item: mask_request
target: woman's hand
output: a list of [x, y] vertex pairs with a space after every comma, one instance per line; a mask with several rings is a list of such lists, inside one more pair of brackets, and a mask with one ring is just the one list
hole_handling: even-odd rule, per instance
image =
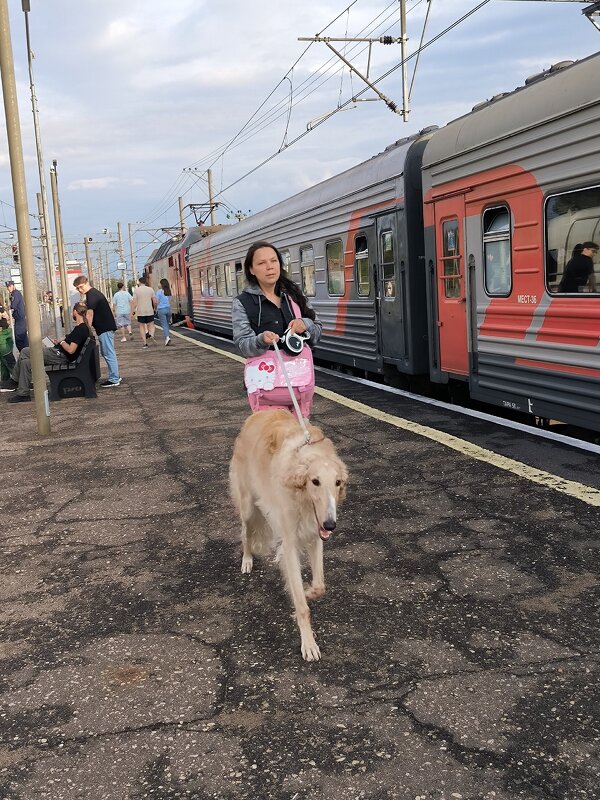
[[305, 333], [307, 330], [306, 326], [302, 319], [295, 318], [291, 321], [288, 327], [292, 332], [299, 335]]
[[278, 342], [280, 337], [277, 333], [271, 331], [267, 331], [262, 333], [263, 344], [270, 346], [275, 343]]

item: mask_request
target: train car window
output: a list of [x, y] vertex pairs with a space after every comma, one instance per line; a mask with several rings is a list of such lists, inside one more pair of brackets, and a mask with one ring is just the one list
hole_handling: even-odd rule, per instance
[[225, 293], [225, 290], [223, 268], [221, 265], [215, 265], [215, 271], [216, 294], [222, 297]]
[[493, 296], [508, 296], [512, 289], [511, 241], [510, 228], [510, 213], [506, 205], [487, 209], [483, 215], [484, 282], [487, 294]]
[[225, 285], [225, 289], [226, 295], [231, 296], [233, 291], [232, 266], [230, 262], [226, 262], [223, 267], [224, 271]]
[[345, 282], [342, 241], [338, 240], [326, 244], [326, 258], [328, 281], [328, 291], [330, 295], [343, 296], [345, 291]]
[[243, 268], [242, 263], [238, 261], [235, 264], [235, 270], [236, 290], [239, 295], [244, 289], [245, 285], [245, 276]]
[[394, 237], [392, 231], [383, 231], [381, 234], [380, 244], [381, 248], [381, 261], [382, 273], [384, 284], [384, 298], [389, 299], [393, 299], [396, 295], [396, 281], [394, 251]]
[[460, 254], [458, 220], [454, 219], [443, 222], [442, 227], [443, 249], [442, 261], [443, 265], [442, 276], [444, 284], [444, 294], [446, 298], [460, 298]]
[[369, 255], [368, 250], [368, 244], [366, 236], [362, 235], [358, 235], [355, 239], [355, 276], [358, 294], [362, 296], [370, 295]]
[[567, 192], [547, 198], [545, 210], [546, 240], [545, 264], [546, 268], [546, 284], [549, 292], [584, 296], [600, 294], [600, 185], [575, 191]]
[[207, 270], [207, 292], [208, 296], [214, 296], [214, 287], [215, 283], [214, 278], [214, 268], [210, 266]]
[[316, 296], [315, 268], [314, 251], [312, 246], [300, 248], [301, 273], [302, 289], [306, 296]]
[[292, 270], [290, 250], [286, 250], [280, 251], [282, 257], [283, 263], [283, 270], [285, 274], [288, 278], [291, 278]]
[[199, 270], [200, 282], [200, 288], [201, 296], [207, 296], [207, 287], [206, 270]]

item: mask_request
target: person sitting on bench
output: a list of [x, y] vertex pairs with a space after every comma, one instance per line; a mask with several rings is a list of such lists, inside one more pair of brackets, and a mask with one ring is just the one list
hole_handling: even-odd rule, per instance
[[[92, 334], [86, 318], [87, 306], [85, 302], [77, 302], [74, 307], [72, 312], [75, 328], [60, 341], [56, 340], [54, 347], [43, 347], [44, 366], [67, 364], [76, 360], [87, 340]], [[26, 347], [21, 352], [9, 380], [2, 383], [2, 388], [6, 391], [11, 391], [15, 394], [9, 398], [8, 402], [30, 401], [30, 391], [32, 387], [32, 375], [30, 355], [30, 348]]]

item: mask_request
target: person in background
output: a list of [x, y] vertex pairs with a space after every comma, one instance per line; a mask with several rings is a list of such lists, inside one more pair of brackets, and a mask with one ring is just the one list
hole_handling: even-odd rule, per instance
[[117, 291], [113, 296], [113, 303], [112, 305], [115, 316], [117, 328], [117, 332], [121, 334], [121, 342], [126, 342], [126, 332], [131, 339], [133, 335], [131, 327], [131, 312], [132, 296], [125, 290], [123, 282], [117, 282]]
[[29, 345], [27, 331], [27, 325], [24, 300], [20, 291], [16, 288], [13, 280], [7, 280], [6, 286], [10, 295], [11, 305], [11, 309], [14, 327], [14, 335], [16, 347], [20, 351]]
[[598, 292], [597, 283], [594, 272], [594, 259], [599, 249], [599, 245], [591, 241], [587, 241], [582, 244], [578, 244], [574, 247], [571, 258], [567, 264], [558, 287], [558, 292], [565, 293], [574, 293], [583, 292], [587, 285], [589, 288], [589, 292]]
[[[61, 340], [55, 340], [55, 347], [43, 347], [43, 353], [44, 365], [62, 365], [76, 360], [83, 346], [92, 333], [87, 321], [86, 316], [88, 309], [86, 303], [80, 302], [74, 305], [72, 314], [75, 325], [72, 331]], [[32, 373], [29, 347], [22, 350], [16, 363], [12, 370], [8, 381], [3, 381], [1, 385], [3, 391], [14, 392], [13, 396], [7, 400], [11, 403], [29, 401], [32, 384]]]
[[156, 291], [157, 303], [156, 312], [160, 322], [165, 339], [164, 343], [166, 347], [171, 341], [169, 326], [171, 317], [171, 298], [172, 294], [169, 282], [165, 277], [160, 280], [161, 288]]
[[148, 348], [147, 339], [155, 343], [154, 334], [155, 329], [154, 316], [157, 303], [157, 298], [155, 292], [148, 284], [147, 277], [144, 275], [139, 278], [139, 284], [134, 291], [132, 306], [132, 312], [137, 313], [137, 317], [140, 328], [140, 333], [143, 343], [143, 348]]
[[108, 379], [101, 382], [100, 386], [104, 388], [119, 386], [121, 381], [114, 343], [114, 333], [116, 329], [115, 319], [108, 301], [102, 293], [91, 286], [87, 277], [82, 275], [75, 278], [73, 284], [87, 305], [87, 323], [95, 329], [100, 345], [100, 350], [108, 368]]
[[[9, 380], [10, 374], [16, 363], [13, 352], [14, 345], [11, 325], [10, 324], [10, 318], [8, 312], [4, 306], [0, 304], [0, 381], [5, 382]], [[0, 391], [7, 391], [4, 389], [0, 387]]]

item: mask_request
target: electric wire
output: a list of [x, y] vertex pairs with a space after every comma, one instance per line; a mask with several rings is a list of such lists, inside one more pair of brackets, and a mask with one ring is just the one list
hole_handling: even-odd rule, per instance
[[[369, 87], [365, 87], [359, 92], [337, 107], [317, 121], [311, 128], [304, 131], [276, 151], [239, 177], [220, 190], [215, 194], [214, 199], [226, 192], [261, 168], [302, 139], [309, 133], [322, 125], [337, 113], [345, 108], [357, 99], [369, 91]], [[429, 47], [441, 38], [449, 33], [460, 24], [487, 5], [492, 0], [483, 0], [481, 2], [461, 17], [453, 22], [442, 31], [409, 55], [404, 61], [408, 61], [419, 56], [421, 52]], [[220, 158], [230, 149], [257, 114], [280, 85], [284, 79], [281, 80], [275, 88], [242, 128], [238, 132], [227, 144], [224, 149], [220, 150], [218, 155], [212, 163], [213, 164]], [[370, 82], [374, 85], [380, 83], [396, 71], [402, 67], [404, 62], [401, 61], [376, 79]], [[395, 2], [389, 5], [366, 26], [362, 29], [361, 33], [372, 25], [373, 21], [379, 19], [390, 7], [395, 6]], [[409, 9], [407, 13], [415, 9], [423, 0], [417, 0], [417, 2]], [[301, 56], [296, 61], [293, 66], [296, 66], [300, 60], [305, 54], [309, 48], [307, 47]], [[318, 88], [333, 76], [328, 76], [321, 81]], [[205, 158], [193, 163], [198, 164], [203, 163], [207, 160], [207, 156]], [[327, 61], [322, 67], [338, 59], [332, 58]], [[320, 76], [315, 77], [313, 74], [312, 81], [315, 82]], [[334, 75], [344, 68], [342, 67], [335, 70]], [[174, 202], [165, 210], [170, 210], [175, 203]], [[336, 19], [347, 11], [345, 8]], [[299, 98], [294, 104], [294, 106], [302, 101]], [[280, 104], [278, 104], [273, 108], [276, 110]], [[308, 82], [306, 78], [302, 85]], [[244, 138], [240, 144], [247, 140]], [[166, 199], [161, 203], [167, 203]], [[258, 132], [263, 128], [259, 128]], [[328, 25], [323, 30], [327, 29]]]
[[[359, 97], [369, 91], [369, 87], [366, 87], [353, 98], [351, 98], [320, 120], [309, 130], [305, 131], [300, 134], [287, 145], [286, 149], [292, 146], [325, 122], [332, 116], [337, 113]], [[426, 49], [490, 2], [492, 0], [481, 0], [483, 1], [422, 46], [421, 51]], [[228, 191], [233, 187], [278, 156], [283, 151], [277, 151], [271, 155], [240, 177], [228, 185], [223, 191]], [[371, 83], [376, 85], [402, 67], [404, 62], [400, 62]], [[413, 52], [404, 60], [408, 61], [415, 57], [418, 51]]]
[[[223, 146], [219, 147], [196, 162], [192, 162], [190, 166], [211, 161], [210, 166], [223, 157], [250, 125], [268, 101], [303, 58], [314, 43], [311, 42], [304, 50], [284, 76], [237, 133]], [[317, 68], [317, 74], [309, 76], [299, 86], [299, 90], [306, 85], [310, 86], [322, 78], [313, 91], [318, 91], [322, 84], [342, 70], [339, 66], [335, 69], [333, 75], [322, 77], [322, 70], [338, 63], [337, 59], [333, 57]], [[174, 195], [177, 180], [163, 197], [144, 217], [148, 219], [152, 217], [152, 222], [163, 212], [164, 207]], [[359, 33], [363, 33], [371, 27], [391, 8], [395, 7], [397, 0], [393, 0], [384, 10], [375, 16]], [[353, 6], [358, 0], [354, 1], [320, 31], [317, 36], [321, 35]], [[260, 126], [256, 132], [270, 125], [269, 117], [253, 124]], [[174, 199], [166, 209], [168, 211], [175, 205]], [[377, 24], [384, 24], [392, 15], [391, 13], [387, 18]], [[282, 101], [273, 106], [276, 111]], [[245, 137], [241, 142], [246, 142], [249, 137]], [[273, 108], [269, 113], [273, 115]], [[352, 47], [350, 53], [356, 48]]]

